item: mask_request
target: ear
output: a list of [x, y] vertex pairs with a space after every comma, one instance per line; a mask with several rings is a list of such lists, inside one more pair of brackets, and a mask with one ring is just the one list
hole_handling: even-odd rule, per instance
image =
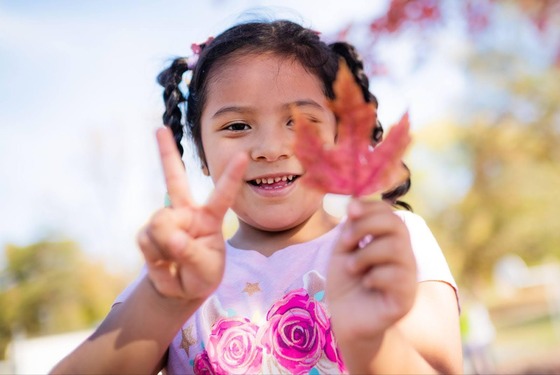
[[206, 165], [207, 164], [202, 164], [201, 168], [204, 175], [206, 176], [210, 176], [209, 170], [208, 169]]

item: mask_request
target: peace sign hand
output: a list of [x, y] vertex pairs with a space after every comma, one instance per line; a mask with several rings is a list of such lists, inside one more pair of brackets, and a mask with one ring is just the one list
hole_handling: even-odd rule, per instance
[[157, 131], [157, 140], [166, 184], [172, 207], [163, 208], [157, 211], [138, 235], [138, 242], [146, 261], [149, 277], [155, 288], [162, 296], [187, 300], [205, 299], [216, 289], [222, 280], [225, 263], [225, 247], [222, 229], [224, 215], [234, 202], [236, 195], [243, 182], [242, 178], [247, 165], [247, 157], [243, 155], [233, 158], [216, 184], [215, 189], [205, 205], [196, 205], [191, 198], [185, 171], [169, 128], [162, 128]]

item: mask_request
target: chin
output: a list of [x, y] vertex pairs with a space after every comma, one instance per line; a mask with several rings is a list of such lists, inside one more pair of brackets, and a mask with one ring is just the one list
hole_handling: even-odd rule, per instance
[[301, 222], [293, 221], [280, 222], [276, 220], [270, 220], [268, 221], [261, 221], [257, 223], [252, 224], [246, 223], [253, 227], [262, 231], [275, 232], [279, 232], [291, 229], [295, 227]]
[[240, 217], [240, 220], [244, 222], [248, 226], [256, 229], [261, 231], [270, 232], [279, 232], [291, 229], [301, 224], [307, 220], [306, 218], [300, 219], [292, 219], [288, 218], [280, 219], [272, 215], [267, 215], [267, 217], [255, 218]]

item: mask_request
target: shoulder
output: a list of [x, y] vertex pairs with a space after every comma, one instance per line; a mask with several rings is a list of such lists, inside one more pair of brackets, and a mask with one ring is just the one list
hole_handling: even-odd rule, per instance
[[423, 217], [410, 211], [399, 210], [394, 212], [405, 224], [408, 230], [413, 248], [415, 251], [428, 251], [440, 253], [442, 252], [432, 232]]
[[397, 210], [393, 212], [402, 219], [405, 224], [409, 227], [413, 227], [424, 226], [427, 228], [427, 226], [426, 222], [423, 217], [413, 212], [405, 210]]
[[394, 211], [404, 222], [409, 232], [411, 246], [416, 258], [418, 269], [418, 281], [442, 281], [451, 285], [456, 290], [456, 283], [452, 275], [443, 251], [435, 237], [423, 217], [411, 211]]

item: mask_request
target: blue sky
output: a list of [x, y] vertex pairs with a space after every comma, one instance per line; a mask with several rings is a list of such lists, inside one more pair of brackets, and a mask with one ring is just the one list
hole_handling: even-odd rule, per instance
[[[164, 190], [153, 134], [161, 122], [161, 91], [154, 79], [172, 56], [190, 54], [190, 43], [202, 41], [234, 23], [242, 13], [250, 9], [295, 19], [326, 34], [331, 34], [351, 21], [360, 22], [380, 13], [383, 3], [369, 0], [325, 1], [290, 0], [278, 1], [137, 1], [78, 1], [74, 0], [14, 1], [0, 0], [0, 246], [10, 243], [24, 245], [45, 237], [67, 237], [78, 241], [88, 253], [120, 269], [136, 269], [142, 261], [135, 244], [135, 234], [162, 202]], [[400, 106], [390, 106], [399, 95], [418, 98], [413, 116], [420, 120], [436, 111], [433, 102], [437, 97], [428, 98], [421, 94], [424, 83], [417, 77], [408, 88], [395, 91], [390, 89], [391, 82], [379, 85], [382, 110], [390, 121], [395, 121], [410, 102], [399, 100]], [[211, 187], [198, 171], [198, 164], [194, 162], [188, 173], [196, 198], [202, 201]], [[462, 83], [450, 70], [447, 92], [443, 91], [439, 95], [460, 90]], [[426, 75], [440, 75], [445, 66], [435, 61]]]

